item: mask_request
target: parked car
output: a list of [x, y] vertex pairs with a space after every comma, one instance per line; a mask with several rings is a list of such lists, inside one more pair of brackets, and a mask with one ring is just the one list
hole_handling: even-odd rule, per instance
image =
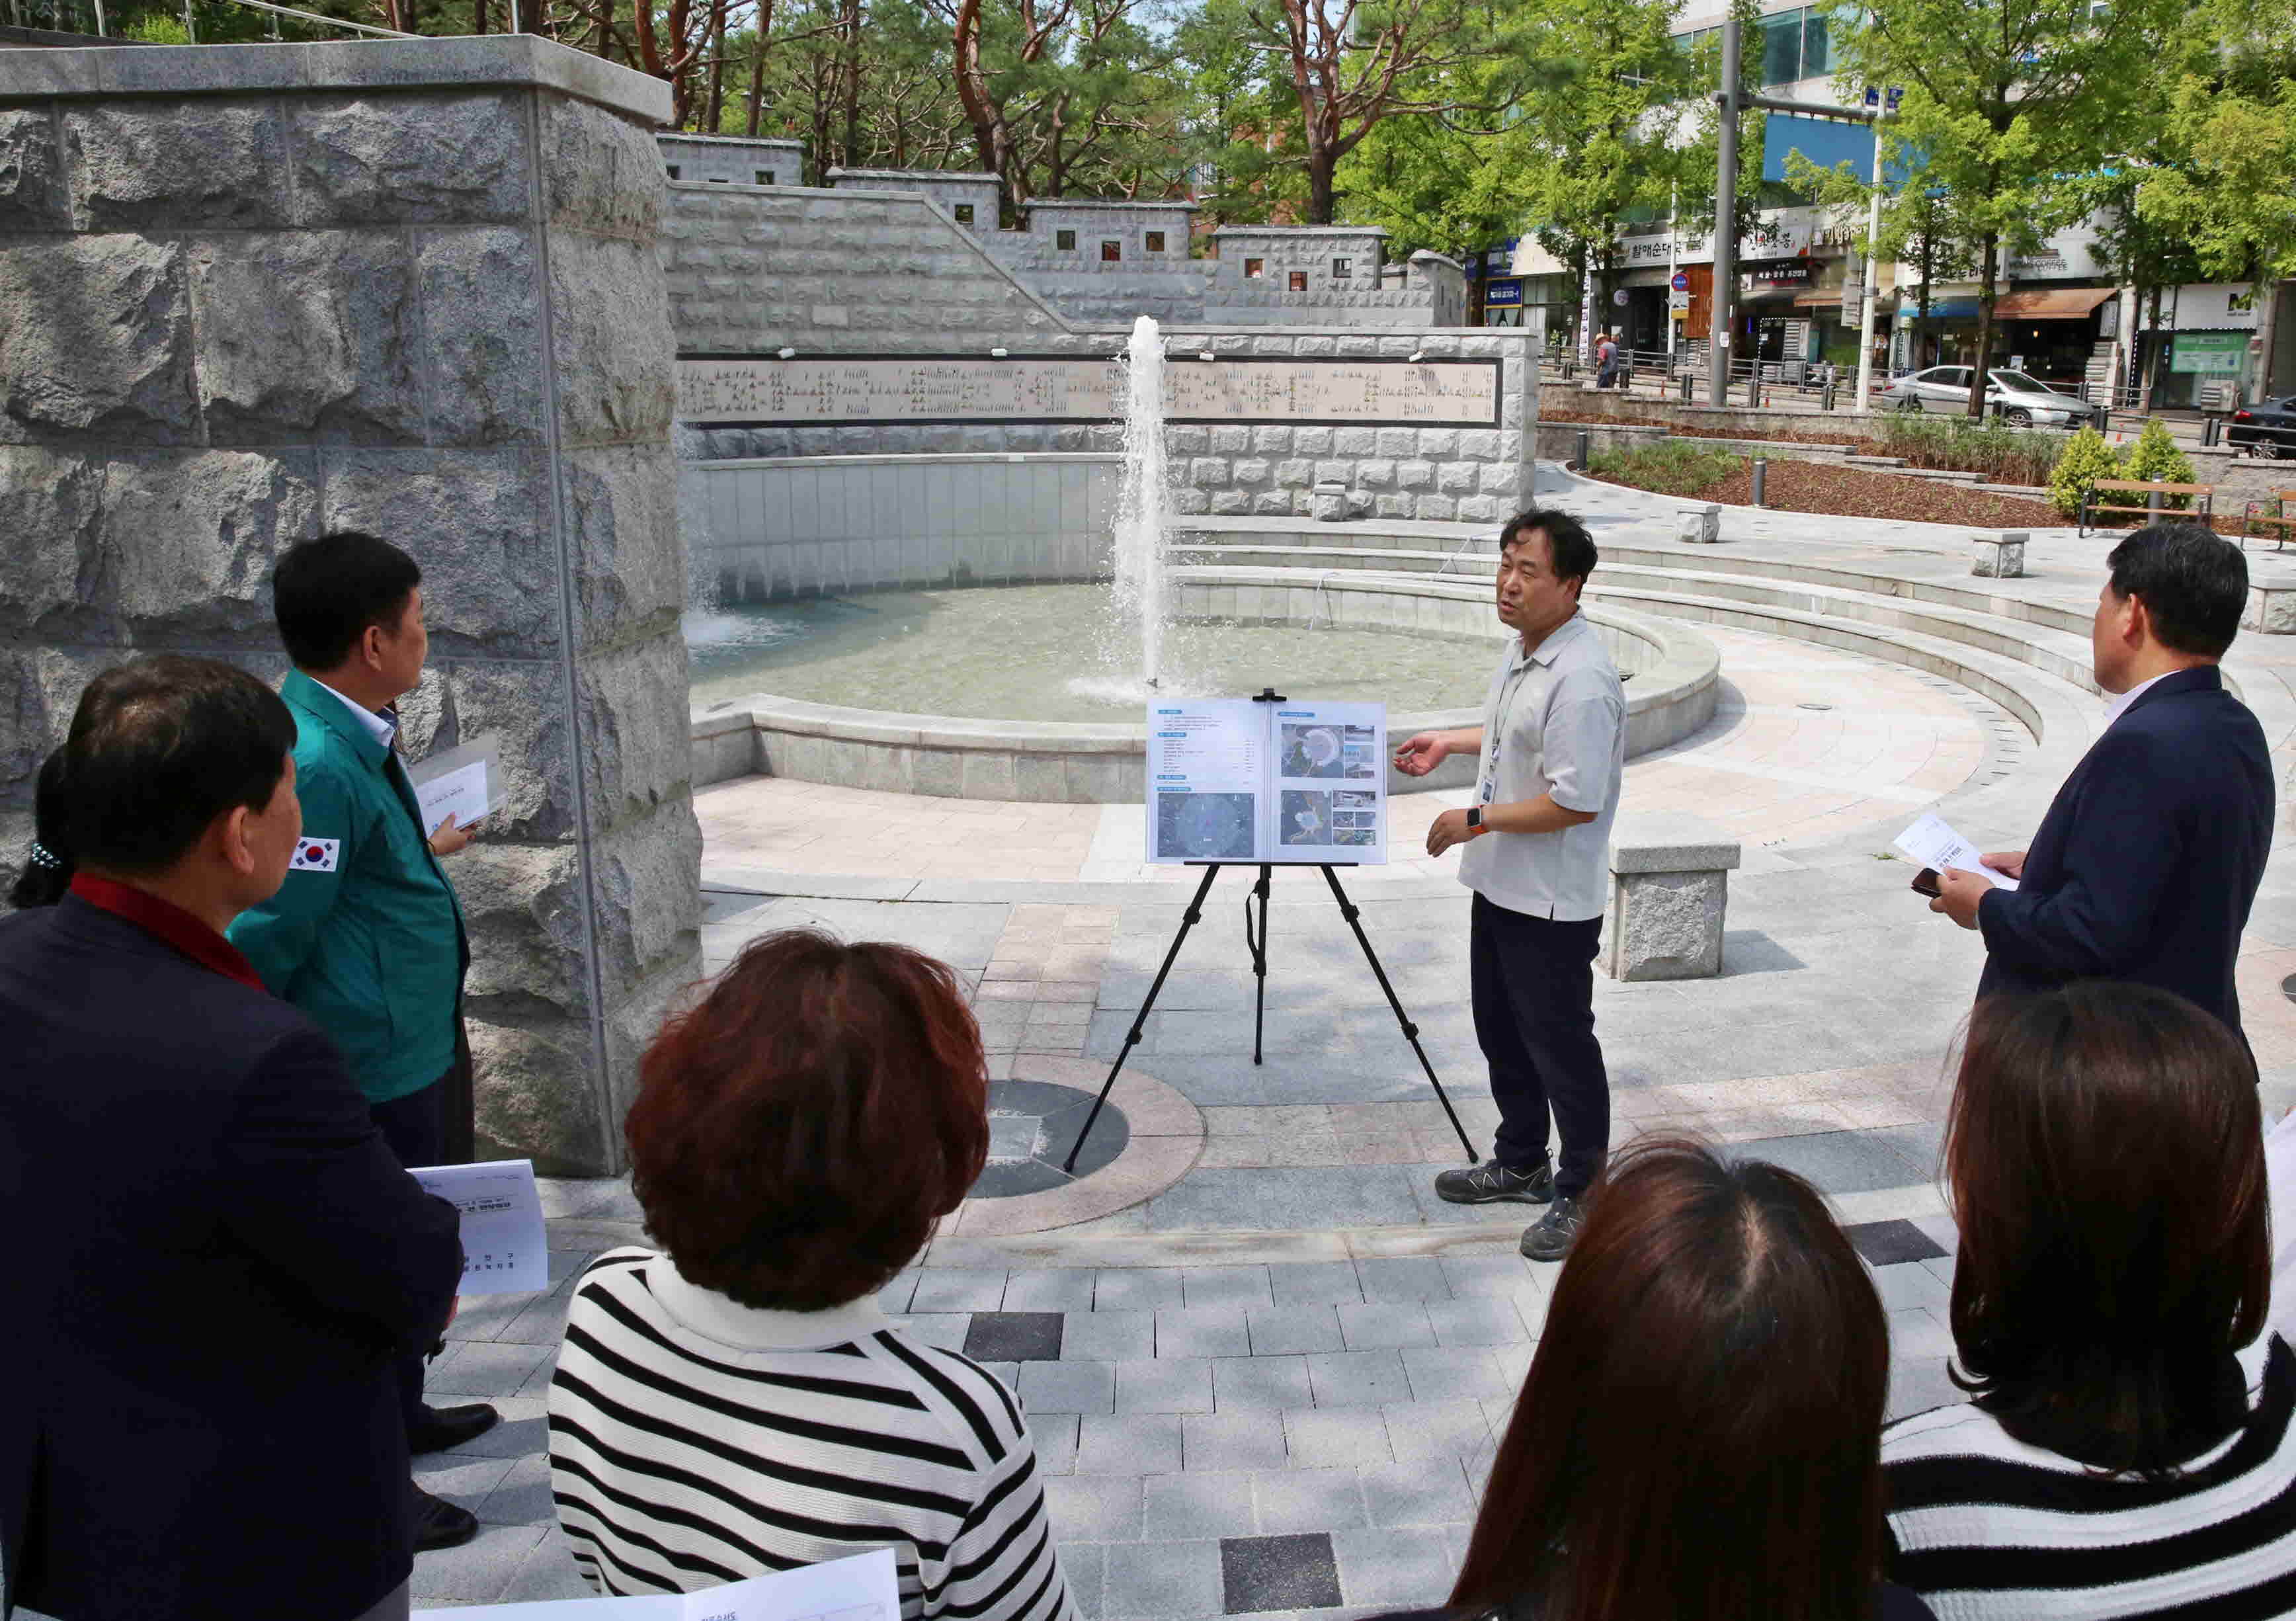
[[[1986, 399], [1988, 411], [2017, 426], [2071, 427], [2088, 417], [2091, 408], [2086, 401], [2051, 389], [2024, 373], [1997, 368], [1990, 371]], [[1894, 379], [1878, 393], [1882, 402], [1903, 411], [1965, 412], [1972, 369], [1966, 366], [1935, 366]]]
[[2296, 393], [2263, 399], [2235, 409], [2226, 423], [2225, 441], [2234, 448], [2248, 448], [2263, 459], [2296, 459]]

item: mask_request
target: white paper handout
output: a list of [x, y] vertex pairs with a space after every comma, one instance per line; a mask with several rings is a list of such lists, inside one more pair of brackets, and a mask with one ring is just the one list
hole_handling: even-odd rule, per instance
[[2018, 881], [1983, 864], [1980, 852], [1932, 811], [1925, 813], [1893, 841], [1893, 849], [1906, 860], [1941, 873], [1950, 868], [1979, 874], [1988, 878], [1994, 887], [2013, 891], [2019, 887]]
[[436, 831], [447, 815], [453, 815], [458, 827], [465, 827], [502, 807], [505, 795], [497, 741], [491, 734], [432, 755], [408, 768], [408, 778], [414, 788], [425, 834]]
[[426, 1190], [454, 1204], [460, 1214], [464, 1271], [457, 1293], [467, 1296], [540, 1291], [549, 1288], [546, 1230], [530, 1160], [521, 1159], [470, 1164], [417, 1168], [409, 1172]]
[[900, 1615], [898, 1568], [892, 1550], [882, 1550], [685, 1593], [560, 1600], [414, 1611], [413, 1621], [442, 1621], [482, 1616], [502, 1621], [898, 1621]]
[[1147, 713], [1148, 859], [1157, 864], [1206, 861], [1385, 864], [1386, 734], [1384, 706], [1379, 704], [1210, 700], [1152, 704]]

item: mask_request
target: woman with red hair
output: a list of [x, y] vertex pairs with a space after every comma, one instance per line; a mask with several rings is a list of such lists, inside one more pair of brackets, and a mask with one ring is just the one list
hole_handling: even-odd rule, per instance
[[660, 1251], [624, 1248], [600, 1257], [577, 1288], [548, 1402], [554, 1497], [578, 1563], [601, 1592], [618, 1594], [688, 1591], [887, 1546], [897, 1553], [906, 1618], [964, 1616], [972, 1621], [1071, 1621], [1076, 1612], [1055, 1554], [1033, 1450], [1018, 1403], [994, 1376], [962, 1354], [911, 1341], [882, 1313], [875, 1295], [917, 1252], [981, 1172], [988, 1148], [986, 1062], [963, 991], [947, 967], [898, 944], [844, 944], [815, 931], [787, 930], [754, 940], [693, 1009], [668, 1022], [645, 1055], [627, 1129], [636, 1193]]

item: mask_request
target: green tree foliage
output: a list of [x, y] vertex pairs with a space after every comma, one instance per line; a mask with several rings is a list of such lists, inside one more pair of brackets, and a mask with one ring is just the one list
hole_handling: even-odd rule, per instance
[[[2196, 476], [2192, 463], [2175, 444], [2161, 418], [2148, 418], [2136, 440], [2130, 444], [2120, 463], [2120, 476], [2127, 479], [2165, 482], [2193, 483]], [[2163, 498], [2166, 506], [2180, 509], [2189, 505], [2189, 497], [2175, 496]]]
[[2087, 425], [2068, 438], [2047, 479], [2050, 501], [2059, 514], [2069, 519], [2077, 518], [2098, 479], [2121, 477], [2120, 460], [2094, 425]]

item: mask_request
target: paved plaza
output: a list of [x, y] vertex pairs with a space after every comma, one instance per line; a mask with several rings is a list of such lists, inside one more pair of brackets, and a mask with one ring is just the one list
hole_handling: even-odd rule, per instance
[[[1116, 1094], [1133, 1136], [1112, 1164], [1070, 1188], [964, 1205], [884, 1304], [914, 1334], [992, 1365], [1026, 1404], [1069, 1576], [1085, 1615], [1107, 1621], [1263, 1613], [1343, 1615], [1439, 1600], [1456, 1572], [1483, 1472], [1545, 1321], [1556, 1269], [1520, 1260], [1513, 1246], [1535, 1210], [1441, 1205], [1431, 1180], [1460, 1148], [1319, 876], [1279, 872], [1272, 919], [1265, 1064], [1250, 1061], [1252, 992], [1238, 873], [1217, 882]], [[1628, 767], [1625, 807], [1695, 810], [1742, 840], [1718, 979], [1595, 986], [1620, 1141], [1653, 1129], [1693, 1130], [1809, 1176], [1851, 1228], [1891, 1317], [1893, 1415], [1961, 1399], [1945, 1375], [1955, 1235], [1934, 1176], [1949, 1050], [1980, 967], [1981, 942], [1927, 912], [1885, 844], [1921, 809], [1935, 806], [1986, 847], [2021, 844], [2103, 718], [2072, 621], [2092, 608], [2110, 539], [2037, 531], [2022, 580], [1971, 580], [1965, 531], [1731, 511], [1720, 548], [1681, 547], [1617, 601], [1701, 619], [1722, 651], [1723, 702], [1708, 728]], [[953, 963], [972, 987], [996, 1079], [1090, 1090], [1119, 1049], [1179, 920], [1192, 872], [1143, 867], [1137, 809], [911, 798], [751, 777], [702, 791], [706, 965], [715, 970], [758, 933], [803, 923], [909, 943]], [[436, 1400], [492, 1399], [506, 1422], [463, 1452], [426, 1461], [417, 1476], [485, 1522], [475, 1543], [417, 1561], [418, 1604], [585, 1596], [551, 1517], [543, 1403], [570, 1284], [589, 1255], [642, 1238], [638, 1209], [620, 1182], [552, 1182], [553, 1291], [467, 1303], [429, 1380]], [[1428, 818], [1464, 792], [1396, 798], [1390, 864], [1347, 875], [1373, 942], [1479, 1150], [1495, 1122], [1465, 1002], [1467, 893], [1419, 848]], [[2271, 1111], [2296, 1103], [2296, 888], [2280, 864], [2268, 870], [2241, 959], [2241, 996]], [[1670, 552], [1674, 503], [1542, 473], [1543, 493], [1587, 516], [1606, 547]], [[2226, 664], [2285, 767], [2296, 720], [2296, 638], [2243, 635]], [[1863, 570], [1874, 586], [1767, 585], [1767, 628], [1748, 621], [1750, 594], [1700, 596], [1726, 576], [1792, 582], [1796, 570]], [[1926, 588], [1988, 592], [1988, 608], [1941, 605], [1921, 625], [1890, 620]], [[1962, 623], [1960, 679], [1936, 672], [1946, 630]]]

